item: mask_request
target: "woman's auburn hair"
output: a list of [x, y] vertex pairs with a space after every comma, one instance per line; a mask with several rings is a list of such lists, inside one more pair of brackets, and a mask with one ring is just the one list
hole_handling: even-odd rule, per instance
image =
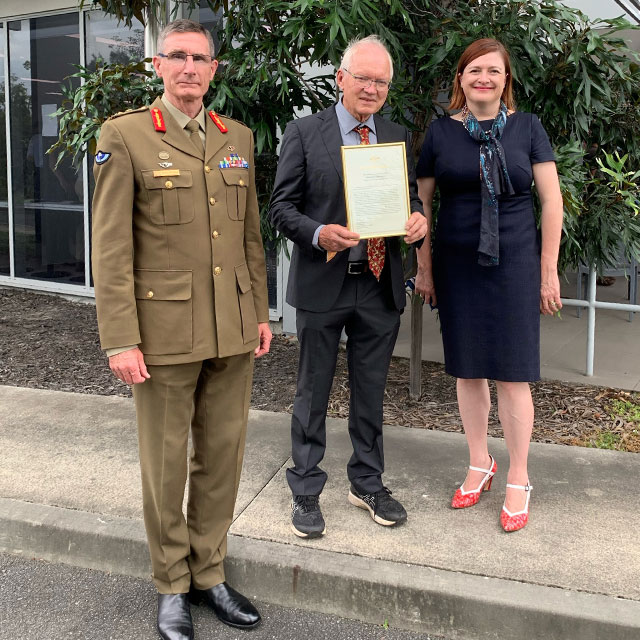
[[501, 98], [509, 110], [515, 110], [515, 101], [513, 95], [513, 83], [509, 55], [503, 44], [498, 40], [491, 38], [484, 38], [472, 42], [465, 50], [459, 59], [453, 85], [453, 89], [450, 103], [448, 107], [449, 110], [455, 110], [462, 109], [466, 102], [466, 99], [460, 83], [460, 78], [466, 67], [474, 60], [488, 53], [497, 52], [501, 54], [504, 62], [506, 75], [506, 83]]

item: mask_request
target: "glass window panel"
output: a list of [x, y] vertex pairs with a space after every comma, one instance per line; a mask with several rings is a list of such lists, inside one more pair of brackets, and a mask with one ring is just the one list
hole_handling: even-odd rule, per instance
[[10, 104], [12, 167], [12, 181], [14, 220], [15, 276], [68, 283], [85, 284], [83, 186], [82, 171], [75, 169], [68, 159], [55, 168], [55, 157], [45, 153], [58, 137], [58, 121], [52, 114], [61, 104], [63, 98], [60, 88], [62, 81], [77, 70], [73, 64], [79, 64], [79, 43], [78, 12], [9, 22]]
[[[85, 12], [85, 36], [86, 66], [94, 71], [99, 60], [109, 63], [125, 64], [132, 61], [138, 61], [144, 59], [144, 25], [134, 18], [132, 27], [128, 28], [113, 17], [104, 15], [101, 10]], [[95, 184], [93, 176], [93, 157], [89, 153], [88, 158], [89, 203], [91, 203]], [[93, 286], [93, 281], [91, 276], [90, 286]]]
[[5, 55], [5, 32], [2, 24], [0, 24], [0, 274], [10, 275], [9, 235], [8, 200], [7, 157], [6, 136], [5, 103], [5, 77], [4, 73]]
[[132, 28], [127, 28], [123, 22], [119, 24], [116, 18], [104, 15], [101, 10], [86, 12], [85, 17], [86, 49], [86, 66], [92, 69], [96, 69], [96, 63], [98, 59], [102, 60], [107, 63], [113, 63], [125, 64], [131, 61], [136, 61], [144, 59], [144, 25], [134, 18]]
[[206, 0], [200, 0], [199, 14], [198, 21], [207, 29], [211, 32], [214, 42], [216, 55], [219, 50], [219, 43], [218, 32], [222, 29], [223, 11], [222, 6], [216, 11], [212, 10]]

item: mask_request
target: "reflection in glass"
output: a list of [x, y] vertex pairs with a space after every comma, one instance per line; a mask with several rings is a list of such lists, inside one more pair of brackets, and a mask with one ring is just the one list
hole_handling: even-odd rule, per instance
[[[96, 68], [98, 60], [111, 64], [124, 64], [134, 61], [138, 61], [144, 59], [144, 25], [134, 18], [132, 28], [127, 28], [123, 23], [119, 23], [117, 19], [103, 14], [101, 10], [85, 12], [86, 56], [86, 66], [92, 70]], [[88, 154], [89, 177], [89, 203], [91, 203], [95, 184], [93, 176], [93, 156]], [[91, 209], [89, 215], [89, 224], [91, 224]], [[93, 286], [92, 277], [89, 286]]]
[[79, 64], [79, 37], [77, 12], [8, 22], [9, 42], [11, 121], [12, 181], [14, 220], [15, 276], [69, 283], [84, 284], [84, 224], [82, 171], [74, 169], [69, 160], [64, 160], [56, 169], [54, 156], [45, 153], [58, 137], [58, 121], [53, 114], [63, 102], [60, 85], [64, 78], [76, 71], [74, 64]]
[[125, 64], [132, 61], [138, 61], [144, 59], [144, 25], [134, 18], [131, 29], [126, 27], [123, 22], [119, 24], [116, 18], [104, 15], [101, 10], [86, 12], [85, 17], [86, 49], [86, 66], [92, 70], [96, 68], [97, 59], [110, 64]]
[[199, 15], [198, 22], [211, 32], [214, 43], [216, 56], [219, 51], [219, 40], [218, 33], [222, 28], [223, 10], [221, 6], [217, 11], [215, 11], [209, 7], [207, 0], [200, 0]]
[[5, 104], [5, 86], [4, 67], [5, 53], [4, 49], [5, 43], [5, 34], [2, 23], [0, 25], [0, 274], [6, 275], [10, 275], [9, 230], [8, 207], [8, 191], [6, 137]]

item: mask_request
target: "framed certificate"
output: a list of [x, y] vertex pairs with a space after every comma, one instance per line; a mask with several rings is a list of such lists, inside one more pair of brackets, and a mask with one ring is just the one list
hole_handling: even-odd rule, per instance
[[364, 238], [396, 236], [406, 236], [405, 224], [410, 215], [410, 207], [405, 142], [346, 146], [341, 147], [344, 181], [344, 187], [348, 228]]

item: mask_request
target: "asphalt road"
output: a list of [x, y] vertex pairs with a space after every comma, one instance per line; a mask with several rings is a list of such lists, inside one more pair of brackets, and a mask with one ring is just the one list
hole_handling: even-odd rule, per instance
[[[153, 584], [149, 581], [4, 554], [0, 554], [0, 640], [159, 640], [155, 627], [156, 593]], [[213, 613], [201, 607], [191, 607], [197, 640], [446, 640], [434, 636], [361, 623], [333, 616], [286, 608], [256, 602], [264, 621], [259, 627], [249, 632], [233, 629], [219, 622]]]

